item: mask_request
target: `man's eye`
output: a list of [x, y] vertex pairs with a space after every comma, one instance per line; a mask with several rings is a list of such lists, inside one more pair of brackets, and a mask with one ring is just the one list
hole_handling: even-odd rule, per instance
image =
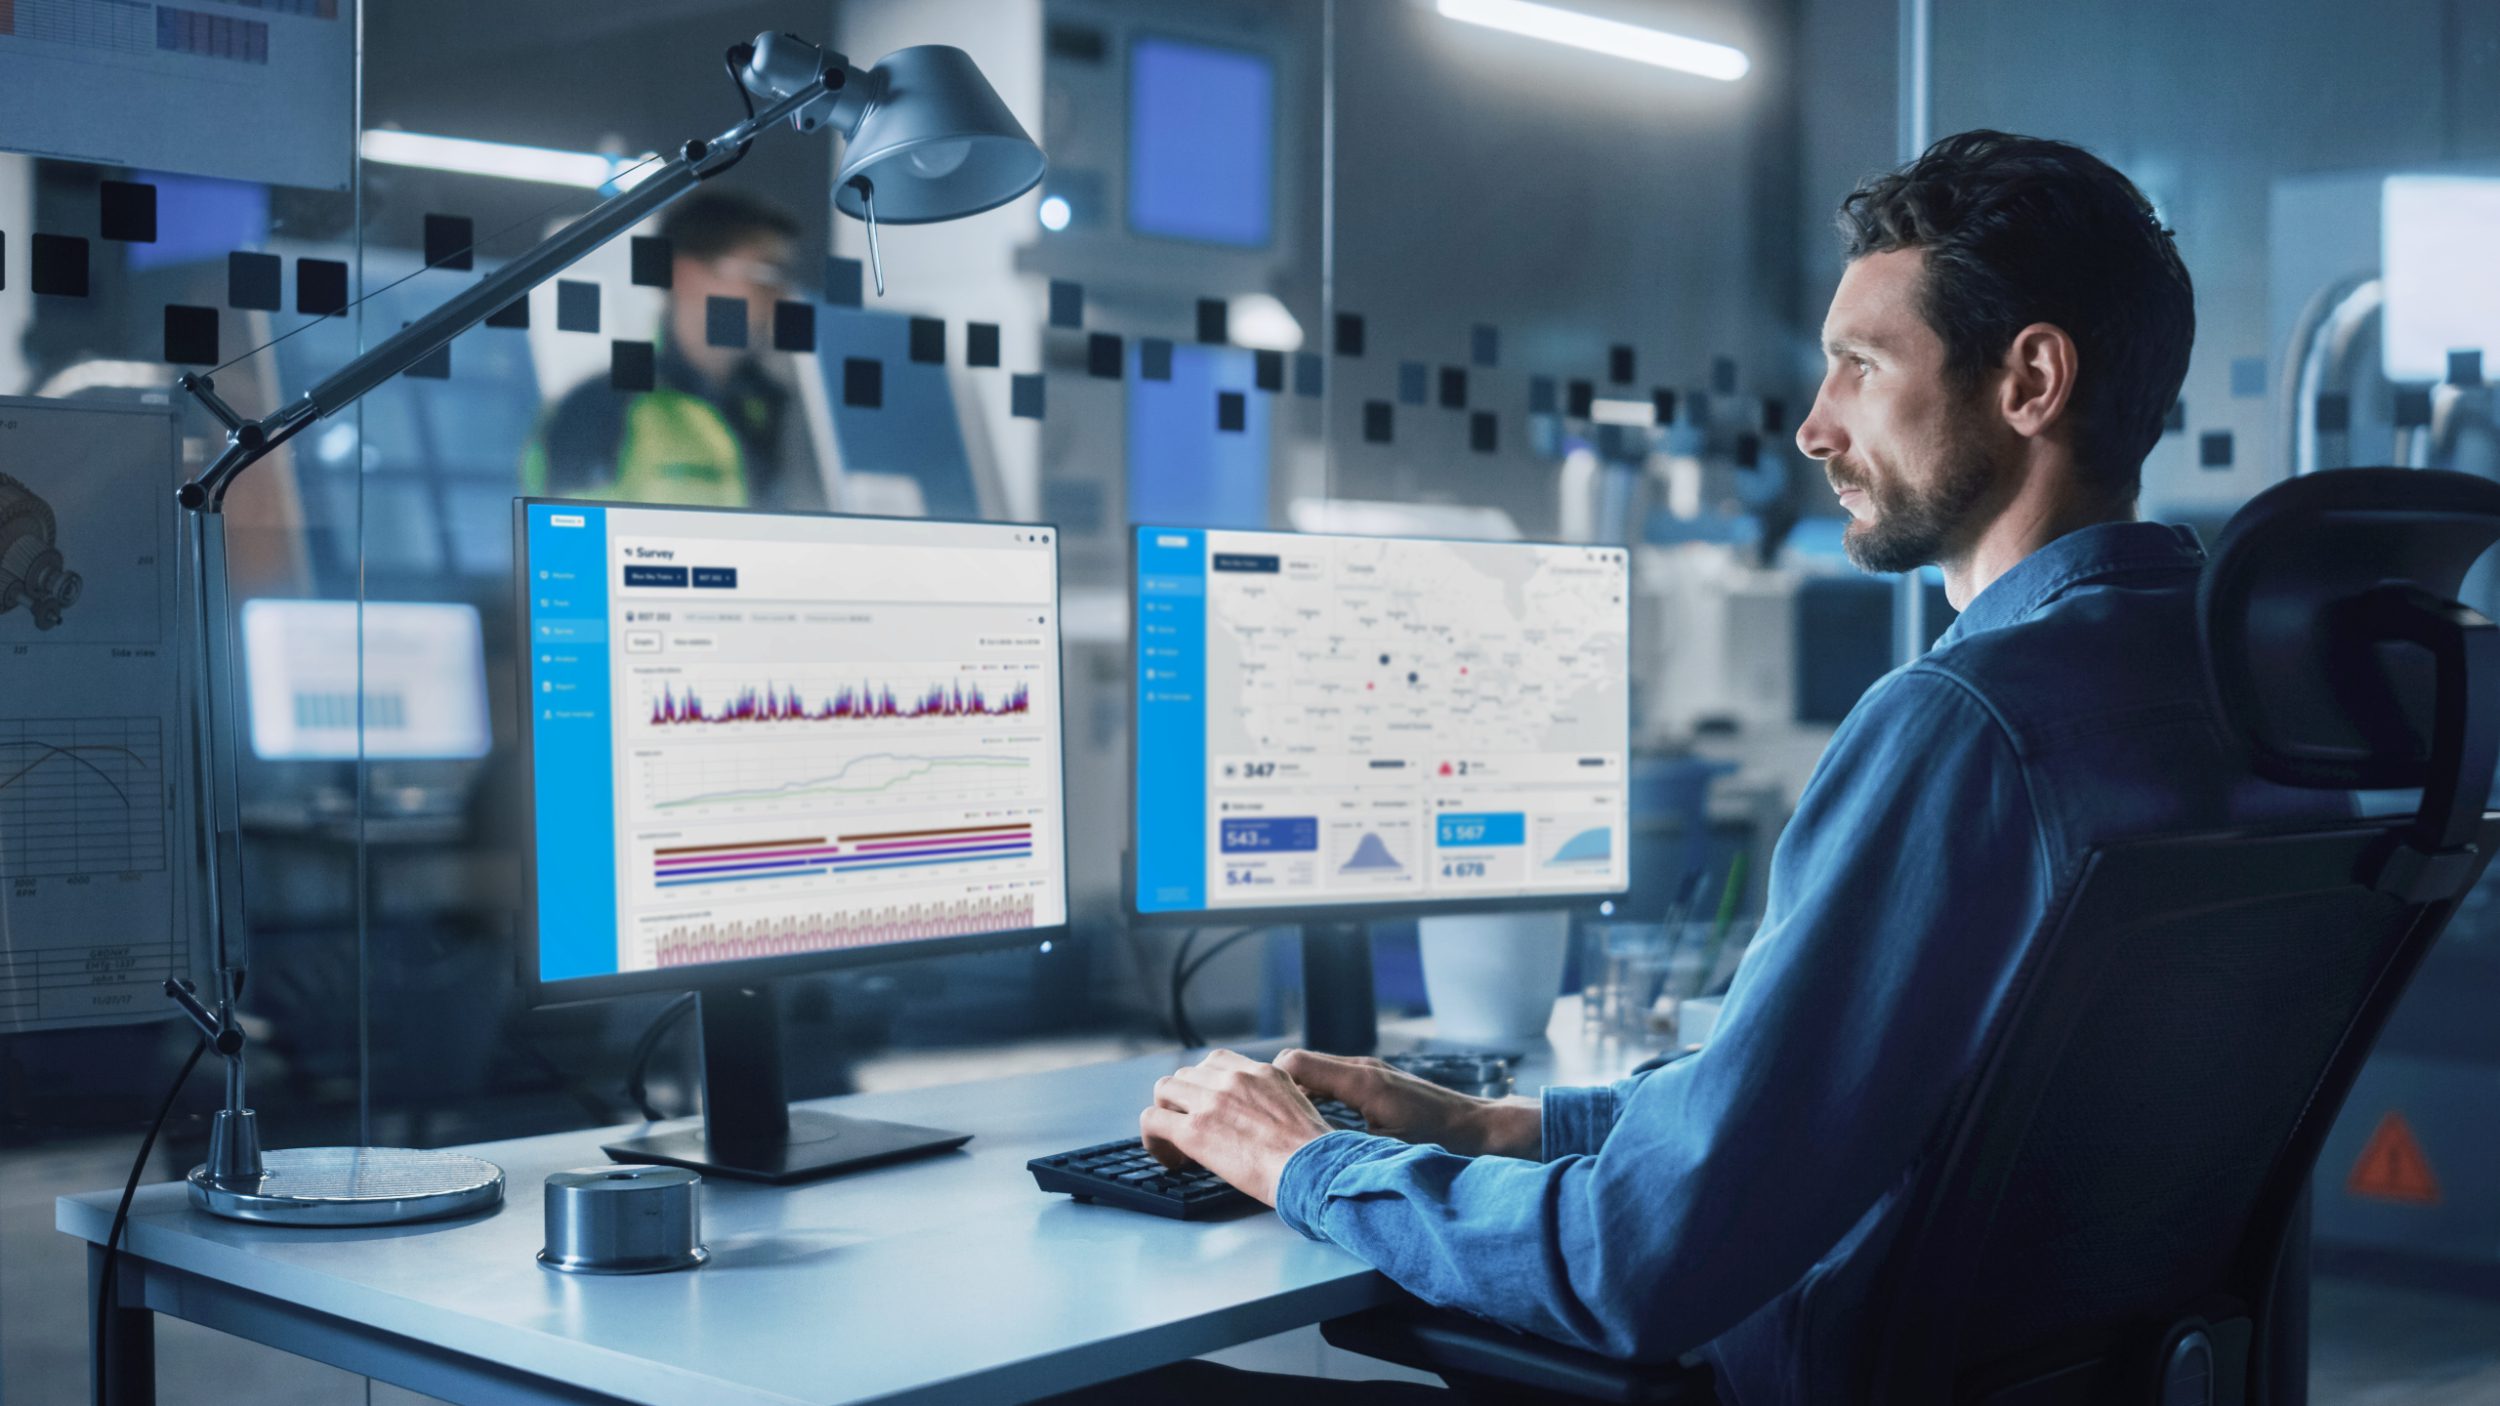
[[1862, 378], [1872, 370], [1871, 363], [1862, 357], [1852, 356], [1849, 361], [1856, 373]]

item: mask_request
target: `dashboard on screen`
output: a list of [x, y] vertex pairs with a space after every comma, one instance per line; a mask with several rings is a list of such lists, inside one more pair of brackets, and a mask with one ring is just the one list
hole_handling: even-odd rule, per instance
[[522, 503], [530, 758], [534, 796], [536, 981], [553, 983], [762, 959], [835, 955], [1066, 924], [1056, 531], [1028, 526], [529, 502]]
[[1142, 914], [1484, 902], [1621, 893], [1628, 880], [1628, 553], [1613, 547], [1370, 538], [1138, 527], [1135, 545], [1134, 909]]

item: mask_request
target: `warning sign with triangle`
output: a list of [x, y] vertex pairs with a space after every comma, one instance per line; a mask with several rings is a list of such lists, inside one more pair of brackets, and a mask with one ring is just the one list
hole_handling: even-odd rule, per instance
[[2384, 1115], [2369, 1138], [2346, 1181], [2345, 1190], [2352, 1196], [2418, 1206], [2438, 1205], [2442, 1199], [2441, 1188], [2414, 1132], [2400, 1111], [2391, 1109]]

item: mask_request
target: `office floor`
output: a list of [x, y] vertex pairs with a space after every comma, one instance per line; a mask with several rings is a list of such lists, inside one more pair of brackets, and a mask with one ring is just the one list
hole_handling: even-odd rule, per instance
[[[32, 1406], [83, 1399], [86, 1376], [86, 1317], [85, 1277], [81, 1247], [53, 1229], [53, 1198], [62, 1189], [114, 1185], [127, 1171], [128, 1144], [116, 1138], [0, 1152], [0, 1406]], [[2500, 1406], [2500, 1298], [2433, 1293], [2359, 1279], [2324, 1278], [2313, 1289], [2313, 1406]], [[160, 1400], [167, 1406], [201, 1406], [233, 1400], [237, 1383], [250, 1383], [257, 1406], [422, 1406], [426, 1398], [173, 1320], [159, 1320]], [[860, 1069], [864, 1087], [898, 1087], [1110, 1058], [1132, 1052], [1126, 1040], [1058, 1044], [1045, 1050], [966, 1052], [960, 1060], [931, 1054]], [[1222, 1359], [1263, 1370], [1385, 1375], [1325, 1346], [1308, 1330], [1227, 1351]]]

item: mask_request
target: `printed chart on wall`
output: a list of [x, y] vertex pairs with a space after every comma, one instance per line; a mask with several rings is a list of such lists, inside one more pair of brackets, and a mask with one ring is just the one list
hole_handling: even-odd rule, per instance
[[203, 176], [343, 191], [353, 177], [357, 6], [351, 0], [0, 0], [0, 146], [30, 155]]
[[167, 1018], [177, 1012], [158, 990], [166, 976], [190, 972], [192, 925], [181, 908], [182, 802], [175, 606], [175, 434], [168, 411], [0, 398], [0, 1032]]

